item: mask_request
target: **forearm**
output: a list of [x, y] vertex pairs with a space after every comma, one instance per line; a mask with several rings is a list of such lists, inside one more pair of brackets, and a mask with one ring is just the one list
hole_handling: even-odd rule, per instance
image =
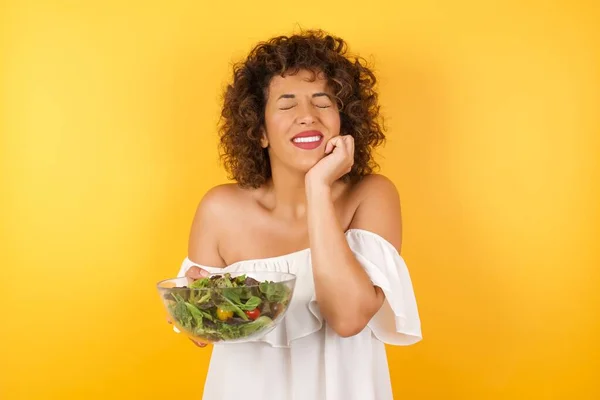
[[361, 331], [381, 305], [383, 295], [380, 290], [375, 288], [364, 270], [358, 262], [349, 247], [343, 230], [337, 218], [331, 194], [331, 189], [325, 185], [309, 184], [307, 187], [308, 221], [315, 290], [321, 313], [329, 325], [341, 336], [351, 336]]

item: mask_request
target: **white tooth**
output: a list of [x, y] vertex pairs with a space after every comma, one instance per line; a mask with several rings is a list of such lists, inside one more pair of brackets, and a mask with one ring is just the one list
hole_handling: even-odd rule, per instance
[[293, 140], [294, 142], [299, 143], [306, 143], [319, 141], [322, 138], [319, 136], [315, 136], [313, 137], [297, 138]]

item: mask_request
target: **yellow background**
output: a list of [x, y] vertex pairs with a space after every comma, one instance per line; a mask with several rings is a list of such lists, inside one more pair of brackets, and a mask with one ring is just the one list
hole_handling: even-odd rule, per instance
[[0, 11], [1, 255], [0, 399], [121, 399], [200, 398], [211, 349], [198, 349], [168, 328], [154, 287], [155, 281], [175, 275], [186, 252], [187, 236], [195, 205], [208, 188], [227, 179], [217, 162], [216, 127], [221, 89], [230, 77], [230, 63], [242, 57], [256, 41], [298, 29], [320, 27], [348, 39], [352, 49], [375, 62], [390, 139], [380, 154], [382, 172], [393, 179], [402, 194], [404, 218], [404, 256], [411, 270], [423, 323], [424, 342], [409, 348], [388, 348], [395, 396], [400, 399], [600, 399], [599, 295], [600, 175], [600, 61], [599, 8], [595, 1], [474, 1], [270, 2], [27, 1], [7, 0]]

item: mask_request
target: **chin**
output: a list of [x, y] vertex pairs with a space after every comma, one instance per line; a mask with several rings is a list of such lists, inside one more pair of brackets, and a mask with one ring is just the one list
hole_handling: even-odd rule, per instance
[[318, 158], [301, 160], [298, 160], [298, 162], [293, 164], [296, 164], [296, 168], [301, 171], [301, 172], [306, 173], [318, 163], [323, 157], [324, 156], [319, 156]]

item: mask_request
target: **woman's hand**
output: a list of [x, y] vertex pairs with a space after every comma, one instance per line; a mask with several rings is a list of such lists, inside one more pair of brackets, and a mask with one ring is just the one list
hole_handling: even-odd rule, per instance
[[[203, 278], [209, 275], [208, 272], [196, 266], [191, 266], [186, 273], [185, 276], [188, 280], [189, 284], [196, 280]], [[191, 341], [199, 347], [206, 347], [208, 343], [200, 342], [196, 341], [190, 338]], [[167, 317], [167, 322], [172, 325], [172, 321], [170, 317]]]
[[187, 278], [189, 283], [195, 282], [194, 281], [208, 276], [210, 274], [206, 270], [202, 269], [197, 266], [192, 266], [186, 271], [185, 276]]
[[354, 140], [351, 135], [335, 136], [327, 142], [325, 150], [326, 156], [308, 171], [305, 178], [306, 184], [322, 184], [329, 187], [337, 180], [346, 174], [350, 172], [354, 162]]

